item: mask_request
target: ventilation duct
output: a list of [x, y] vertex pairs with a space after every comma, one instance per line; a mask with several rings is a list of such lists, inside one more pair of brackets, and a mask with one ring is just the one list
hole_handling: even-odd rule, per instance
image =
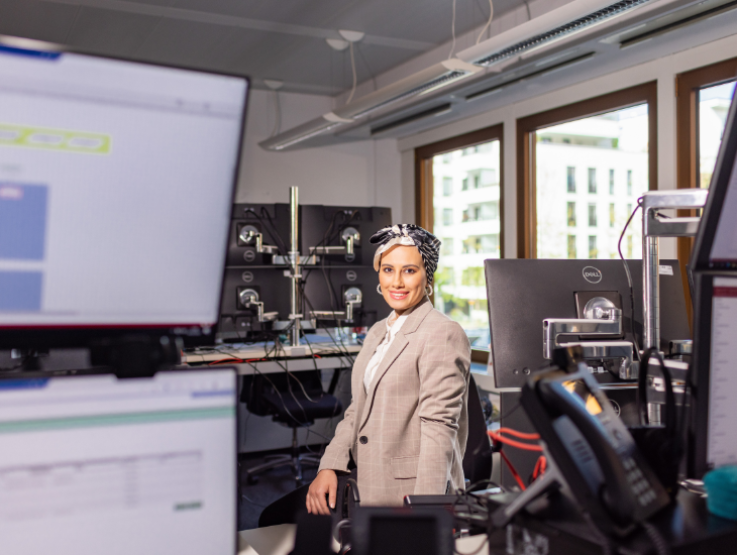
[[287, 149], [314, 137], [320, 136], [358, 122], [362, 119], [397, 106], [402, 103], [444, 88], [484, 71], [501, 71], [505, 65], [518, 57], [617, 17], [647, 3], [665, 3], [672, 0], [623, 0], [616, 2], [609, 0], [574, 0], [569, 3], [540, 17], [531, 20], [458, 53], [456, 58], [441, 62], [358, 99], [334, 111], [261, 142], [260, 146], [266, 150], [279, 151]]

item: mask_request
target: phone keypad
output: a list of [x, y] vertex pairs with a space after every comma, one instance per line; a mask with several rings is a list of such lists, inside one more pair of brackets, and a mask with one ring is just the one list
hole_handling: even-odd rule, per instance
[[622, 461], [628, 481], [638, 501], [641, 506], [646, 506], [657, 498], [649, 483], [638, 466], [631, 457], [624, 457]]

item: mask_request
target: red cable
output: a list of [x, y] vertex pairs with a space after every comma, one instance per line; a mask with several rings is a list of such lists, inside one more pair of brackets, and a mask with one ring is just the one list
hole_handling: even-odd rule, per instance
[[[505, 444], [524, 450], [539, 452], [542, 452], [543, 448], [538, 445], [533, 445], [517, 441], [512, 439], [506, 438], [496, 432], [490, 430], [487, 432], [490, 438], [491, 437], [493, 441], [500, 443]], [[526, 435], [537, 435], [535, 434], [523, 434]]]
[[500, 434], [505, 433], [516, 437], [521, 439], [534, 440], [539, 440], [541, 435], [534, 433], [525, 433], [509, 428], [504, 427], [500, 427], [495, 433]]
[[520, 487], [522, 491], [527, 490], [522, 480], [517, 471], [511, 462], [506, 455], [502, 449], [499, 452], [502, 458], [508, 466], [510, 471]]

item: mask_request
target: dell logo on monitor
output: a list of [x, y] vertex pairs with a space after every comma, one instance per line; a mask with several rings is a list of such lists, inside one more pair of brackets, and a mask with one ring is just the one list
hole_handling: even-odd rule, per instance
[[599, 283], [603, 277], [602, 272], [596, 268], [591, 266], [584, 267], [582, 272], [584, 279], [590, 283], [595, 284]]

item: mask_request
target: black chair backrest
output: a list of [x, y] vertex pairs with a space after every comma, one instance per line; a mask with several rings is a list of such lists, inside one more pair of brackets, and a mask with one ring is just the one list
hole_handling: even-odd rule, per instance
[[472, 374], [469, 378], [468, 407], [468, 436], [466, 449], [463, 461], [463, 467], [465, 478], [473, 485], [479, 483], [477, 489], [483, 489], [487, 484], [479, 482], [490, 479], [492, 470], [492, 455], [491, 444], [487, 432], [487, 425], [480, 398], [478, 389]]

